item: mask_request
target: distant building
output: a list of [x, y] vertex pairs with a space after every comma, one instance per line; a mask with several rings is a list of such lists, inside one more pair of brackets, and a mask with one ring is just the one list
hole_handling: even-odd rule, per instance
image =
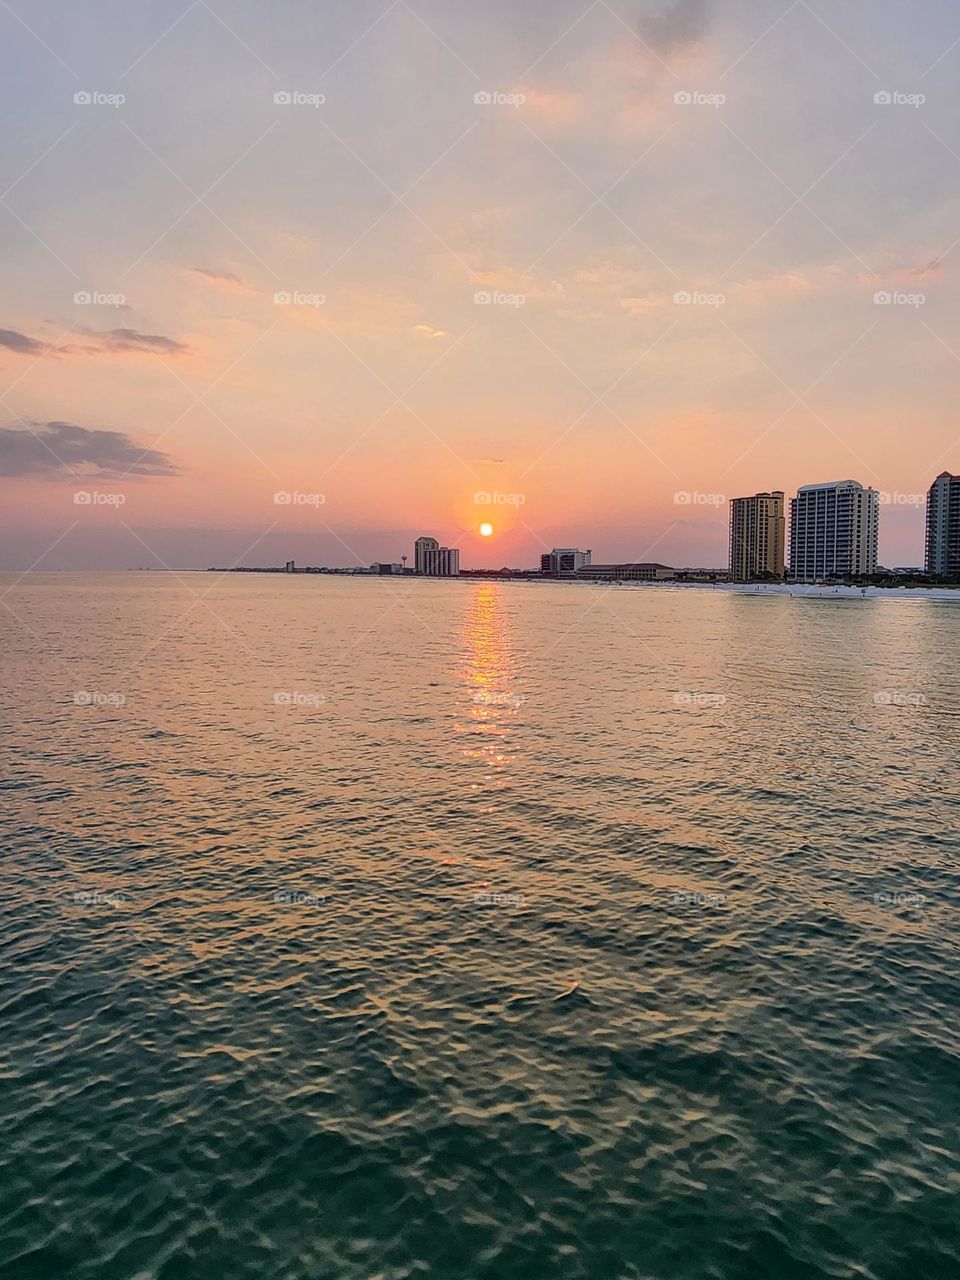
[[944, 472], [935, 479], [928, 492], [926, 518], [926, 572], [952, 578], [960, 578], [960, 476]]
[[415, 544], [415, 573], [425, 576], [459, 576], [459, 550], [441, 547], [436, 539], [431, 537], [420, 537]]
[[734, 580], [730, 571], [710, 568], [684, 568], [675, 571], [675, 577], [678, 582], [693, 582], [704, 583], [729, 582]]
[[730, 505], [730, 573], [735, 581], [750, 581], [756, 579], [782, 578], [784, 573], [785, 545], [784, 491], [772, 491], [747, 497], [733, 498]]
[[873, 575], [877, 568], [879, 510], [879, 493], [849, 479], [848, 481], [802, 486], [791, 503], [790, 556], [790, 576], [793, 580], [813, 582], [829, 577]]
[[579, 579], [591, 581], [654, 581], [672, 579], [675, 573], [674, 569], [658, 563], [643, 562], [584, 566], [576, 574]]
[[425, 536], [418, 539], [415, 544], [415, 571], [418, 575], [426, 573], [426, 559], [428, 552], [439, 550], [439, 542], [434, 538]]
[[285, 563], [285, 573], [296, 573], [295, 561], [291, 560]]
[[591, 564], [591, 550], [583, 551], [571, 548], [554, 548], [552, 551], [541, 556], [541, 573], [552, 576], [574, 574]]
[[375, 575], [383, 576], [402, 575], [404, 566], [400, 563], [391, 563], [375, 562], [371, 567], [370, 572]]

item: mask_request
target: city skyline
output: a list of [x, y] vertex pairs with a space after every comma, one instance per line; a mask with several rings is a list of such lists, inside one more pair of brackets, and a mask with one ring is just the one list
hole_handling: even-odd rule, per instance
[[[464, 565], [467, 570], [507, 566], [510, 557], [493, 555], [494, 551], [533, 545], [532, 562], [542, 564], [551, 554], [538, 531], [524, 524], [526, 538], [509, 537], [515, 531], [516, 514], [509, 518], [506, 530], [501, 522], [504, 505], [519, 508], [522, 504], [498, 503], [499, 499], [523, 497], [495, 492], [484, 495], [490, 502], [478, 505], [476, 493], [472, 501], [477, 512], [472, 526], [460, 531], [460, 540], [449, 539], [451, 545], [440, 550], [456, 557], [458, 567], [466, 546], [471, 562]], [[89, 488], [74, 488], [67, 493], [75, 508], [101, 516], [100, 532], [114, 516], [130, 536], [132, 550], [122, 563], [79, 565], [52, 563], [30, 565], [32, 570], [73, 568], [201, 568], [198, 558], [166, 564], [124, 519], [126, 494], [107, 478], [88, 480]], [[879, 491], [866, 484], [860, 487], [877, 495], [878, 511], [882, 511], [900, 527], [899, 515], [909, 511], [914, 529], [914, 539], [902, 542], [908, 553], [898, 559], [882, 556], [884, 521], [879, 521], [878, 551], [873, 563], [890, 566], [903, 564], [920, 568], [929, 564], [930, 525], [927, 510], [929, 497], [939, 480], [957, 481], [947, 470], [923, 490], [911, 494], [901, 490]], [[750, 495], [730, 495], [681, 490], [673, 495], [674, 506], [682, 509], [706, 507], [719, 513], [708, 524], [718, 532], [712, 541], [717, 553], [684, 563], [735, 570], [733, 555], [733, 513], [758, 500], [779, 500], [784, 509], [784, 490], [769, 490]], [[293, 549], [295, 562], [321, 563], [317, 548], [324, 545], [352, 553], [357, 567], [379, 563], [376, 554], [367, 561], [322, 519], [312, 527], [302, 525], [292, 533], [275, 531], [276, 522], [254, 541], [257, 548], [277, 547], [284, 557]], [[275, 507], [319, 511], [324, 507], [326, 495], [305, 493], [296, 490], [275, 492], [270, 499]], [[406, 534], [380, 534], [368, 530], [360, 541], [381, 552], [392, 537], [397, 545], [403, 545]], [[624, 527], [613, 547], [623, 549], [622, 562], [628, 563], [636, 551], [637, 536]], [[792, 521], [781, 513], [780, 519], [781, 560], [786, 570], [790, 562], [789, 532]], [[859, 485], [859, 481], [823, 481], [798, 485], [797, 492], [843, 484]], [[952, 535], [956, 541], [955, 484], [950, 490]], [[190, 531], [180, 531], [180, 545], [190, 549]], [[654, 543], [669, 551], [665, 535], [661, 533]], [[220, 531], [228, 546], [232, 545], [229, 531]], [[241, 567], [246, 558], [242, 552], [235, 562]], [[41, 559], [50, 560], [56, 544]], [[0, 568], [25, 568], [18, 565], [0, 565]], [[440, 547], [439, 540], [431, 536], [428, 540]], [[949, 564], [954, 563], [957, 552], [953, 550]], [[682, 556], [668, 557], [680, 564]], [[569, 534], [569, 525], [558, 531]], [[270, 558], [262, 555], [258, 558], [265, 563]], [[554, 544], [553, 553], [564, 549]], [[722, 552], [719, 528], [723, 529]], [[610, 562], [618, 562], [615, 553]]]
[[[728, 573], [736, 581], [759, 581], [787, 577], [809, 581], [834, 574], [866, 576], [892, 568], [908, 568], [942, 576], [960, 576], [960, 478], [945, 471], [935, 478], [924, 494], [910, 495], [883, 493], [850, 479], [801, 485], [787, 507], [783, 489], [730, 497], [714, 495], [727, 509], [728, 554], [725, 563], [672, 566], [684, 572], [705, 568]], [[923, 509], [923, 541], [919, 558], [905, 560], [903, 565], [881, 564], [879, 557], [880, 510], [904, 498]], [[443, 547], [433, 535], [421, 535], [415, 540], [412, 573], [422, 576], [456, 576], [460, 571], [460, 548]], [[593, 550], [570, 546], [555, 546], [537, 556], [540, 573], [550, 576], [589, 576]], [[597, 579], [610, 569], [667, 568], [661, 563], [634, 559], [595, 565]], [[487, 520], [486, 508], [496, 495], [487, 494], [479, 532], [484, 543], [495, 542], [496, 527]], [[405, 553], [398, 562], [372, 561], [374, 570], [404, 573], [407, 559]], [[467, 571], [491, 571], [508, 568], [524, 573], [532, 570], [505, 563], [466, 566]], [[702, 495], [676, 494], [679, 505], [689, 505]], [[839, 509], [850, 526], [842, 535], [838, 533], [837, 514]], [[353, 567], [365, 571], [365, 563]]]
[[[540, 555], [538, 568], [489, 564], [467, 568], [466, 573], [495, 573], [506, 571], [527, 576], [588, 580], [666, 580], [677, 573], [692, 581], [697, 576], [724, 576], [734, 582], [813, 582], [836, 577], [867, 578], [888, 572], [907, 572], [960, 580], [960, 477], [944, 471], [932, 481], [925, 496], [923, 564], [881, 565], [878, 554], [881, 506], [896, 498], [850, 479], [802, 485], [790, 502], [787, 522], [784, 490], [774, 490], [728, 499], [728, 556], [726, 565], [669, 566], [657, 561], [625, 561], [593, 564], [593, 549], [556, 546]], [[388, 576], [408, 574], [424, 577], [458, 577], [461, 573], [459, 548], [442, 547], [432, 534], [416, 538], [412, 568], [405, 553], [396, 561], [375, 561], [369, 566], [323, 566], [322, 571], [371, 573]], [[489, 541], [496, 531], [490, 522], [480, 524], [481, 537]], [[286, 561], [286, 572], [294, 572], [295, 561]], [[318, 572], [318, 566], [308, 566], [303, 572]], [[493, 495], [483, 495], [488, 506]]]
[[[498, 560], [533, 564], [546, 547], [603, 542], [605, 556], [722, 564], [728, 528], [716, 501], [675, 502], [678, 492], [713, 500], [852, 474], [881, 491], [916, 496], [958, 451], [954, 406], [960, 370], [954, 186], [960, 164], [952, 107], [954, 23], [949, 6], [934, 2], [916, 24], [897, 6], [856, 4], [842, 14], [767, 2], [725, 12], [700, 0], [595, 4], [533, 0], [519, 22], [511, 5], [357, 3], [305, 18], [297, 28], [275, 23], [251, 0], [195, 5], [166, 22], [148, 6], [100, 27], [75, 10], [39, 3], [24, 20], [5, 12], [1, 99], [19, 123], [1, 139], [4, 309], [0, 321], [0, 563], [9, 568], [102, 568], [239, 562], [254, 549], [268, 559], [373, 561], [385, 546], [409, 546], [423, 516], [468, 567], [487, 562], [492, 548], [477, 535], [477, 491], [506, 498], [493, 517]], [[883, 512], [881, 562], [922, 562], [923, 510], [905, 501]], [[113, 491], [124, 503], [74, 506], [75, 489]], [[322, 509], [274, 504], [280, 490], [323, 497]], [[802, 89], [785, 88], [797, 60], [805, 67]]]

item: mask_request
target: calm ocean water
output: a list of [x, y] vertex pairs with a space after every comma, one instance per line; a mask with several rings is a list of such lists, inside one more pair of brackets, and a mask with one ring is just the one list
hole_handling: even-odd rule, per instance
[[960, 605], [917, 600], [804, 600], [686, 589], [145, 574], [2, 576], [3, 893], [0, 897], [0, 1122], [0, 1273], [21, 1280], [780, 1280], [960, 1277], [960, 837]]

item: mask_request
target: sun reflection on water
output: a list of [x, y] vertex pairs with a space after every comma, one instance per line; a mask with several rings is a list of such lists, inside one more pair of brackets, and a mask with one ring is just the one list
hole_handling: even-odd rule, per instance
[[[469, 705], [469, 720], [457, 727], [469, 737], [463, 751], [466, 758], [487, 766], [493, 771], [489, 778], [506, 768], [510, 757], [510, 733], [524, 699], [518, 688], [518, 664], [502, 590], [494, 583], [477, 583], [467, 600], [464, 619], [460, 631], [462, 650], [461, 670]], [[480, 784], [473, 780], [470, 789], [479, 790]]]

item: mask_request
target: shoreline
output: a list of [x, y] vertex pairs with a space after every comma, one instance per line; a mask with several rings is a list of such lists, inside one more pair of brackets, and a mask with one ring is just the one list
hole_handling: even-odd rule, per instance
[[[757, 583], [656, 581], [601, 581], [570, 578], [543, 578], [537, 575], [504, 575], [499, 573], [469, 572], [453, 577], [430, 577], [414, 575], [375, 575], [364, 573], [296, 570], [293, 574], [270, 568], [229, 569], [167, 568], [154, 568], [87, 570], [34, 570], [30, 577], [147, 574], [161, 576], [175, 576], [189, 574], [216, 574], [221, 577], [250, 575], [283, 578], [328, 578], [391, 583], [395, 585], [413, 582], [448, 583], [493, 582], [540, 586], [549, 585], [581, 587], [610, 590], [702, 591], [769, 597], [791, 597], [829, 600], [876, 599], [923, 600], [960, 603], [960, 586], [909, 585], [860, 587], [843, 585], [831, 586], [803, 583]], [[17, 570], [5, 570], [0, 572], [16, 574]]]
[[373, 580], [399, 584], [405, 582], [496, 582], [526, 585], [550, 585], [592, 587], [597, 589], [679, 591], [691, 590], [724, 592], [749, 595], [798, 597], [818, 599], [926, 599], [960, 603], [960, 586], [909, 585], [879, 586], [822, 585], [809, 583], [743, 583], [663, 580], [657, 581], [602, 581], [572, 578], [545, 578], [538, 575], [510, 575], [479, 571], [462, 573], [456, 576], [386, 575], [344, 572], [327, 572], [298, 570], [292, 573], [267, 568], [193, 571], [226, 574], [263, 574], [282, 577], [342, 578], [353, 580]]

